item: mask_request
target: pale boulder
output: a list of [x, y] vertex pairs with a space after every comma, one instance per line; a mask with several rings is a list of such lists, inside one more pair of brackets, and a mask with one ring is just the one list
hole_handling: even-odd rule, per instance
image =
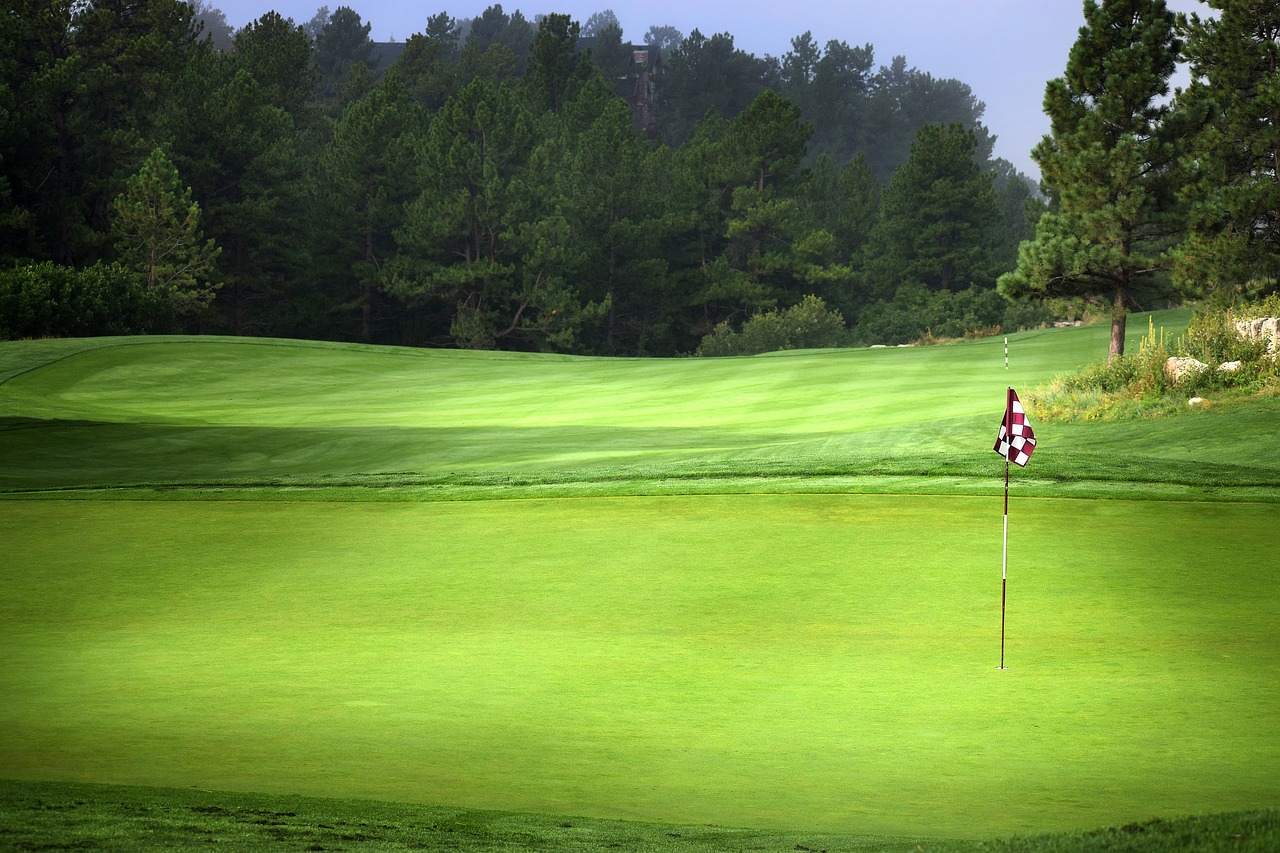
[[1171, 356], [1165, 362], [1165, 373], [1172, 381], [1176, 382], [1186, 375], [1203, 371], [1208, 369], [1208, 365], [1194, 358]]

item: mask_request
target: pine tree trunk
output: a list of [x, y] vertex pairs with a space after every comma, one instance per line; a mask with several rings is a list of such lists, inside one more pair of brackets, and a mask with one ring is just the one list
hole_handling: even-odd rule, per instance
[[1110, 344], [1108, 358], [1108, 364], [1115, 357], [1124, 354], [1125, 335], [1127, 312], [1124, 303], [1124, 295], [1122, 287], [1117, 286], [1115, 293], [1112, 310], [1112, 320]]

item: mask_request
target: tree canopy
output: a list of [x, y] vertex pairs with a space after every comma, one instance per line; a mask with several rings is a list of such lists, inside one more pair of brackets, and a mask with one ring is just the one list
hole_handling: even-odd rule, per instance
[[[110, 311], [70, 298], [103, 329], [169, 329], [621, 355], [692, 354], [710, 333], [730, 340], [756, 318], [753, 335], [780, 317], [837, 317], [865, 343], [1043, 322], [1048, 308], [1011, 300], [1066, 295], [1111, 305], [1116, 319], [1179, 284], [1184, 292], [1253, 293], [1273, 288], [1276, 271], [1274, 11], [1247, 0], [1215, 0], [1218, 18], [1175, 21], [1159, 0], [1092, 2], [1066, 71], [1045, 93], [1053, 131], [1037, 149], [1047, 197], [1005, 161], [995, 160], [982, 104], [963, 81], [934, 77], [898, 56], [878, 65], [873, 47], [799, 34], [780, 58], [740, 50], [730, 33], [683, 32], [658, 23], [632, 43], [607, 8], [581, 23], [562, 13], [534, 17], [494, 4], [469, 20], [438, 11], [402, 44], [377, 44], [357, 9], [322, 7], [303, 24], [269, 11], [229, 36], [217, 8], [168, 0], [15, 1], [17, 14], [0, 19], [0, 254], [22, 304], [112, 285], [123, 294]], [[1191, 62], [1192, 85], [1172, 103], [1165, 97], [1169, 71], [1180, 56]], [[74, 333], [93, 324], [45, 312], [44, 333]], [[145, 262], [147, 240], [174, 247], [164, 261]], [[167, 309], [140, 283], [170, 281]]]
[[1163, 257], [1177, 228], [1172, 186], [1178, 152], [1177, 141], [1167, 136], [1169, 106], [1164, 101], [1180, 48], [1173, 15], [1162, 0], [1085, 0], [1085, 23], [1068, 59], [1065, 76], [1048, 82], [1044, 102], [1052, 130], [1033, 151], [1045, 184], [1056, 192], [1058, 207], [1038, 220], [1035, 239], [1022, 245], [1016, 270], [1001, 279], [1001, 286], [1008, 295], [1099, 295], [1110, 298], [1112, 325], [1109, 355], [1123, 355], [1126, 317], [1137, 288], [1145, 284], [1158, 287], [1166, 266]]

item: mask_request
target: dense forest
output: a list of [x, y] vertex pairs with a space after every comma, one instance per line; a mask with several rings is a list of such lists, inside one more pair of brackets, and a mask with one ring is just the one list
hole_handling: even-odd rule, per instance
[[[1035, 154], [1045, 170], [1045, 192], [993, 152], [981, 105], [962, 81], [935, 78], [898, 57], [878, 66], [873, 47], [796, 35], [786, 55], [758, 57], [734, 47], [734, 37], [655, 25], [639, 40], [627, 39], [608, 10], [580, 23], [557, 13], [533, 18], [494, 4], [473, 20], [437, 13], [404, 43], [376, 44], [357, 10], [323, 8], [301, 25], [270, 11], [235, 33], [217, 8], [165, 0], [7, 0], [0, 44], [0, 337], [179, 331], [613, 355], [719, 354], [762, 348], [907, 341], [1030, 326], [1114, 299], [1099, 275], [1039, 252], [1070, 217], [1073, 181], [1065, 123]], [[1152, 126], [1135, 131], [1166, 146], [1140, 155], [1158, 165], [1171, 199], [1177, 186], [1222, 187], [1223, 180], [1181, 169], [1206, 126], [1225, 131], [1208, 76], [1223, 64], [1222, 25], [1182, 21], [1201, 28], [1195, 93], [1184, 110], [1138, 102]], [[1192, 199], [1180, 197], [1129, 243], [1154, 240], [1163, 253], [1146, 288], [1125, 283], [1116, 311], [1170, 297], [1180, 283], [1205, 280], [1203, 266], [1169, 249], [1195, 238], [1198, 258], [1209, 256], [1218, 227], [1208, 206], [1196, 231]], [[1105, 3], [1133, 8], [1128, 28], [1168, 26], [1164, 55], [1149, 88], [1159, 92], [1185, 44], [1161, 2]], [[1276, 271], [1272, 247], [1213, 279], [1221, 293]], [[1092, 111], [1107, 93], [1065, 93], [1065, 112]], [[1253, 164], [1246, 183], [1256, 189], [1266, 168]], [[1258, 7], [1257, 3], [1218, 0], [1215, 6]]]

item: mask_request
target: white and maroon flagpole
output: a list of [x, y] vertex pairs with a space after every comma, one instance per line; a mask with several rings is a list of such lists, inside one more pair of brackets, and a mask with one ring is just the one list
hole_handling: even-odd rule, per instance
[[[1008, 454], [1002, 454], [1005, 456], [1003, 538], [1002, 563], [1001, 622], [1000, 670], [1005, 670], [1005, 620], [1007, 585], [1007, 557], [1008, 523], [1009, 471], [1010, 460]], [[1006, 406], [1003, 425], [1004, 436], [1009, 437], [1011, 433], [1011, 418], [1013, 389], [1008, 386], [1006, 396]]]
[[1009, 462], [1024, 468], [1036, 446], [1034, 433], [1013, 387], [1007, 387], [1005, 412], [994, 450], [1005, 457], [1004, 507], [1004, 527], [1002, 569], [1001, 615], [1001, 653], [999, 669], [1004, 669], [1005, 629], [1005, 619], [1007, 584], [1008, 505], [1009, 501]]

